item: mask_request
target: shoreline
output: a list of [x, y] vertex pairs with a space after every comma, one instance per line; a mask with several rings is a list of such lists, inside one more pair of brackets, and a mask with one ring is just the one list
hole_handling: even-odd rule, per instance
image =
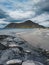
[[17, 36], [18, 34], [18, 36], [26, 41], [31, 45], [35, 47], [38, 47], [49, 50], [49, 30], [47, 29], [38, 29], [34, 31], [30, 31], [26, 32], [28, 31], [16, 33]]

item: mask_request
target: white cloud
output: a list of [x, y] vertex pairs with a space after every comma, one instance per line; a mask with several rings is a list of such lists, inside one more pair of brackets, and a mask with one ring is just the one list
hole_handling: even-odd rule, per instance
[[9, 14], [12, 18], [20, 20], [29, 18], [35, 15], [35, 12], [29, 11], [23, 12], [25, 11], [18, 10], [20, 11], [13, 11], [9, 12]]
[[49, 13], [44, 13], [31, 19], [33, 21], [42, 25], [47, 26], [49, 23]]
[[45, 21], [45, 22], [40, 23], [40, 25], [45, 25], [43, 26], [49, 27], [49, 21]]
[[7, 19], [4, 18], [2, 19], [0, 19], [0, 24], [8, 24], [10, 22], [7, 22], [3, 21]]
[[39, 3], [41, 1], [39, 0], [31, 0], [35, 3]]
[[5, 18], [1, 19], [0, 20], [0, 28], [4, 28], [8, 23], [9, 25], [9, 22], [5, 22], [5, 20], [4, 22]]

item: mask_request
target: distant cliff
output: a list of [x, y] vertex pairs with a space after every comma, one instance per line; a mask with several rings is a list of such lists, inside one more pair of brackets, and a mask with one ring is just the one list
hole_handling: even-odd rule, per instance
[[5, 28], [46, 28], [44, 26], [40, 25], [37, 23], [32, 22], [31, 20], [27, 20], [27, 21], [20, 23], [12, 23], [8, 24]]

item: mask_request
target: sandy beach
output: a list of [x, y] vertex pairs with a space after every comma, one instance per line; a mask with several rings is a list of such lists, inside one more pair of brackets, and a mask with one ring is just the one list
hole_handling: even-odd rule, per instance
[[38, 47], [39, 47], [49, 50], [49, 30], [47, 29], [38, 29], [34, 30], [33, 32], [33, 30], [26, 32], [28, 31], [16, 33], [17, 36], [18, 34], [18, 36], [26, 41], [33, 46]]

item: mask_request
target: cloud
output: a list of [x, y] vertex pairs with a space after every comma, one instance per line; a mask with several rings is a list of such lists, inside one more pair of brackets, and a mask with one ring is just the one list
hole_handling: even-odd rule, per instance
[[45, 12], [43, 13], [42, 14], [35, 17], [31, 19], [33, 21], [40, 24], [41, 25], [43, 25], [47, 27], [49, 23], [49, 13]]
[[39, 4], [40, 0], [4, 0], [0, 1], [0, 6], [3, 7], [4, 11], [5, 9], [8, 10], [17, 10], [22, 9], [20, 10], [26, 11], [34, 9], [34, 7], [38, 2]]
[[13, 11], [9, 12], [9, 16], [10, 16], [15, 19], [19, 20], [28, 19], [35, 15], [35, 12], [29, 11], [23, 12], [25, 11], [18, 10], [20, 11]]
[[5, 11], [4, 13], [4, 11], [0, 9], [0, 20], [1, 18], [5, 18], [9, 15], [7, 15]]
[[47, 21], [40, 23], [40, 25], [44, 25], [45, 27], [49, 27], [49, 22]]
[[5, 18], [1, 19], [0, 20], [0, 24], [8, 24], [10, 22], [5, 22], [5, 20], [4, 22]]
[[49, 10], [49, 0], [45, 0], [42, 2], [41, 3], [40, 7], [41, 6], [40, 8], [44, 11], [48, 12]]
[[[4, 13], [0, 12], [1, 16], [0, 17], [0, 18], [4, 18], [6, 19], [3, 21], [9, 22], [7, 21], [12, 22], [17, 22], [18, 21], [19, 22], [29, 19], [34, 21], [42, 25], [48, 26], [49, 22], [49, 0], [0, 0], [0, 9], [4, 10], [6, 13]], [[1, 14], [1, 13], [2, 13], [3, 14]], [[8, 16], [7, 17], [7, 15], [8, 15]], [[45, 23], [46, 23], [46, 24], [45, 25]]]
[[[43, 11], [47, 11], [49, 9], [48, 5], [49, 7], [49, 0], [0, 0], [0, 7], [1, 5], [0, 9], [1, 7], [6, 11], [7, 10], [7, 11], [10, 10], [17, 10], [21, 9], [23, 11], [31, 11], [29, 10], [37, 12], [41, 12], [41, 9]], [[43, 5], [43, 3], [44, 3], [44, 4]], [[5, 9], [6, 9], [6, 10], [5, 10]]]
[[36, 9], [38, 9], [38, 13], [39, 11], [43, 13], [44, 12], [49, 12], [49, 0], [40, 0], [40, 2], [34, 6], [36, 6]]
[[5, 22], [5, 20], [4, 22], [5, 18], [1, 19], [0, 20], [0, 28], [4, 28], [8, 23], [9, 25], [9, 22]]

